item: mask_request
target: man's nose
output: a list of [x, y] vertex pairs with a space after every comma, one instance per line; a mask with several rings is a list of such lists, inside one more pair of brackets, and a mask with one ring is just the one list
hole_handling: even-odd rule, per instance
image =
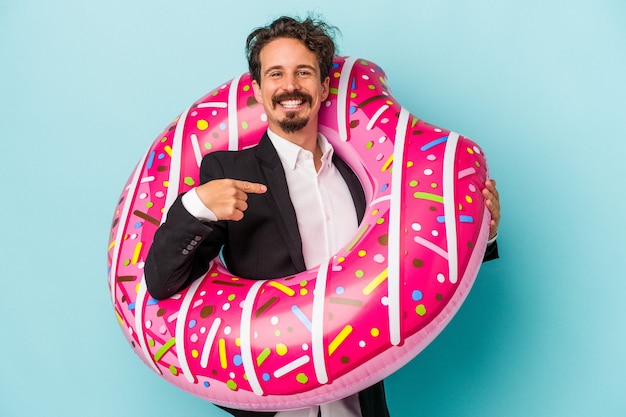
[[292, 75], [286, 75], [285, 79], [285, 83], [283, 88], [287, 91], [291, 92], [299, 89], [299, 83], [297, 78], [295, 75], [291, 74]]

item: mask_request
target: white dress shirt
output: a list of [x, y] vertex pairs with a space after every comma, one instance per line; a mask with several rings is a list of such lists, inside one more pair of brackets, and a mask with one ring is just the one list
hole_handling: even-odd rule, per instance
[[[283, 166], [291, 200], [294, 207], [302, 243], [302, 250], [306, 268], [311, 269], [334, 255], [352, 239], [358, 228], [358, 224], [355, 207], [348, 187], [340, 173], [332, 163], [334, 149], [323, 135], [318, 135], [318, 143], [322, 152], [322, 163], [320, 169], [316, 171], [312, 153], [268, 130], [268, 135], [276, 150]], [[318, 406], [302, 409], [277, 412], [276, 417], [317, 417], [320, 410], [323, 417], [361, 417], [358, 393], [346, 398]], [[184, 195], [182, 200], [184, 207], [199, 220], [217, 221], [215, 214], [202, 203], [194, 188]]]

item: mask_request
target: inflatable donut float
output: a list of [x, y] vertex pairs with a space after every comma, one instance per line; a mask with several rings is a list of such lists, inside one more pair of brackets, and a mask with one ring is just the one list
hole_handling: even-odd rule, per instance
[[353, 394], [385, 378], [410, 361], [438, 335], [456, 313], [469, 292], [479, 270], [486, 247], [490, 216], [480, 192], [488, 175], [483, 150], [467, 138], [429, 124], [410, 114], [392, 97], [383, 70], [374, 63], [360, 59], [337, 57], [331, 72], [330, 94], [320, 113], [320, 130], [359, 176], [369, 204], [358, 232], [347, 246], [320, 267], [286, 278], [258, 281], [234, 277], [215, 259], [206, 275], [170, 299], [158, 301], [148, 295], [143, 275], [144, 261], [155, 232], [177, 195], [197, 185], [200, 161], [205, 153], [223, 149], [237, 150], [256, 145], [267, 125], [263, 107], [255, 101], [248, 73], [213, 90], [188, 108], [160, 134], [138, 164], [123, 189], [113, 219], [108, 250], [109, 286], [116, 316], [135, 353], [160, 376], [182, 389], [220, 405], [241, 409], [264, 410], [294, 409], [327, 402]]

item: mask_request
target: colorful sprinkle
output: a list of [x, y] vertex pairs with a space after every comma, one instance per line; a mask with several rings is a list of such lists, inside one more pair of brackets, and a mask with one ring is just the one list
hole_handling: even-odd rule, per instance
[[346, 325], [340, 332], [331, 342], [328, 347], [328, 353], [330, 357], [336, 350], [345, 340], [353, 331], [353, 327], [350, 325]]
[[269, 281], [268, 285], [275, 288], [289, 296], [291, 296], [295, 295], [295, 291], [292, 289], [279, 282], [275, 281]]
[[383, 282], [387, 279], [388, 275], [388, 270], [386, 267], [380, 274], [369, 283], [368, 284], [362, 291], [364, 295], [368, 295], [372, 293], [374, 290], [376, 288]]
[[420, 316], [424, 316], [426, 313], [426, 308], [423, 304], [419, 304], [416, 308], [415, 310], [418, 315]]
[[176, 341], [175, 337], [173, 337], [167, 341], [155, 354], [154, 356], [154, 360], [158, 362], [167, 352], [170, 349], [174, 346]]
[[305, 327], [310, 331], [312, 330], [312, 324], [308, 317], [302, 311], [297, 305], [292, 305], [291, 310], [292, 312]]
[[288, 349], [286, 345], [283, 343], [279, 343], [277, 344], [276, 345], [276, 353], [280, 356], [284, 356], [288, 353]]
[[260, 367], [263, 363], [269, 356], [271, 354], [271, 350], [268, 348], [266, 348], [261, 351], [261, 353], [257, 356], [256, 360], [257, 362], [257, 366], [259, 366]]

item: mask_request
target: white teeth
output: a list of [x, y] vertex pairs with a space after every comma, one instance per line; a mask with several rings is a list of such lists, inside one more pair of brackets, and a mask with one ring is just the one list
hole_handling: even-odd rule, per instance
[[302, 101], [300, 100], [289, 100], [287, 101], [283, 101], [280, 103], [283, 107], [292, 108], [297, 107], [302, 104]]

